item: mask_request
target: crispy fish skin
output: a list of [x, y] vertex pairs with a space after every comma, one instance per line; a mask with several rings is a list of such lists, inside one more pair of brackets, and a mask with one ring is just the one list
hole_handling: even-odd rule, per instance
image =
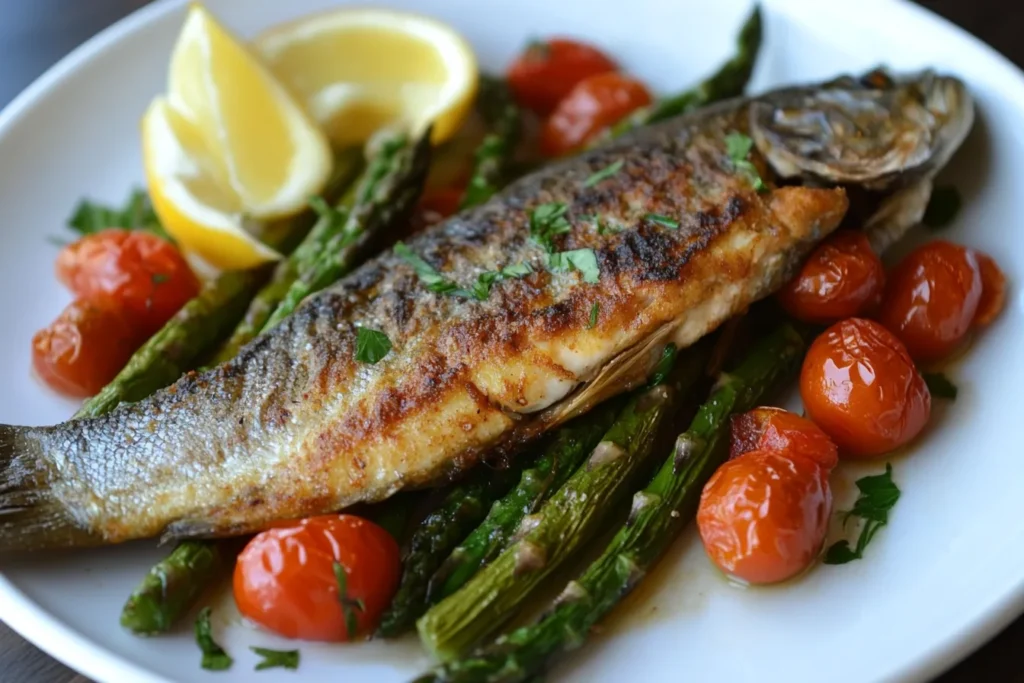
[[[106, 416], [44, 428], [0, 427], [0, 550], [114, 543], [136, 538], [231, 535], [258, 530], [277, 520], [333, 511], [357, 502], [382, 500], [399, 489], [429, 484], [473, 463], [484, 451], [548, 429], [644, 376], [665, 343], [687, 346], [783, 284], [812, 246], [837, 226], [849, 207], [844, 190], [789, 186], [758, 192], [726, 153], [726, 135], [749, 130], [749, 104], [735, 102], [652, 127], [523, 179], [480, 208], [459, 215], [411, 241], [408, 247], [461, 287], [470, 287], [480, 273], [520, 263], [530, 264], [532, 274], [496, 283], [485, 302], [429, 291], [406, 261], [390, 251], [305, 303], [294, 315], [248, 345], [235, 360], [200, 375], [190, 375], [147, 400], [120, 408]], [[554, 238], [558, 250], [594, 249], [600, 269], [600, 282], [587, 284], [579, 271], [552, 272], [528, 229], [532, 209], [549, 202], [565, 203], [571, 230]], [[357, 326], [384, 331], [394, 349], [375, 365], [355, 361]], [[622, 160], [620, 171], [588, 188], [587, 177]], [[766, 179], [769, 171], [756, 148], [750, 158]], [[651, 214], [670, 217], [679, 227], [666, 225]], [[588, 324], [596, 304], [597, 323]]]

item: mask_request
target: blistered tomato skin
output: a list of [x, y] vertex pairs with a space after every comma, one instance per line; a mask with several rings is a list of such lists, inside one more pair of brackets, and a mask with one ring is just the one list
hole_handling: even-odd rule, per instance
[[824, 543], [832, 507], [832, 496], [828, 481], [828, 471], [810, 458], [792, 457], [777, 451], [755, 450], [728, 461], [717, 470], [703, 490], [697, 516], [698, 529], [708, 556], [725, 574], [750, 584], [768, 584], [780, 582], [798, 575], [814, 562]]
[[35, 334], [32, 344], [33, 368], [38, 376], [52, 389], [69, 397], [86, 398], [94, 395], [116, 376], [143, 340], [117, 305], [113, 302], [100, 299], [79, 299], [70, 304], [51, 325]]
[[606, 128], [614, 124], [635, 110], [653, 102], [650, 93], [642, 83], [618, 73], [603, 73], [586, 79], [578, 84], [558, 105], [545, 124], [541, 139], [541, 150], [546, 156], [555, 157], [567, 154], [581, 147]]
[[938, 240], [926, 244], [913, 251], [896, 266], [890, 274], [878, 319], [903, 342], [914, 359], [924, 362], [934, 362], [947, 357], [962, 344], [975, 318], [983, 292], [981, 270], [975, 251], [946, 241]]
[[862, 232], [847, 230], [835, 234], [814, 251], [802, 267], [800, 273], [779, 292], [778, 299], [781, 306], [793, 317], [808, 323], [827, 325], [842, 319], [865, 314], [874, 311], [881, 301], [885, 280], [883, 264]]
[[[340, 514], [315, 517], [283, 525], [264, 531], [251, 540], [238, 558], [233, 581], [235, 602], [244, 617], [282, 636], [313, 641], [341, 642], [354, 640], [372, 632], [397, 588], [400, 574], [399, 546], [384, 529], [364, 519], [351, 515]], [[356, 632], [349, 635], [334, 568], [338, 562], [346, 573], [346, 601], [357, 622]]]
[[761, 407], [733, 417], [731, 421], [731, 437], [730, 458], [736, 458], [749, 451], [760, 450], [783, 452], [789, 457], [806, 457], [816, 462], [830, 472], [839, 463], [838, 450], [834, 442], [813, 422], [792, 412], [776, 407]]
[[549, 40], [531, 43], [509, 68], [507, 80], [519, 104], [541, 115], [549, 114], [563, 98], [581, 81], [590, 76], [616, 70], [617, 66], [611, 59], [595, 47], [574, 40], [562, 38], [553, 38]]
[[199, 292], [199, 281], [177, 248], [168, 241], [150, 233], [115, 229], [108, 229], [85, 237], [66, 247], [59, 254], [56, 267], [58, 278], [77, 296], [86, 298], [105, 297], [115, 301], [125, 310], [133, 324], [146, 334], [152, 334], [161, 328], [184, 304]]
[[807, 414], [839, 447], [841, 456], [856, 459], [869, 459], [889, 452], [911, 441], [923, 430], [930, 416], [931, 398], [927, 387], [905, 347], [893, 334], [876, 322], [854, 318], [832, 325], [813, 342], [805, 358], [800, 377], [801, 394]]
[[982, 295], [972, 324], [979, 326], [987, 326], [1000, 314], [1005, 304], [1006, 292], [1006, 280], [1005, 276], [995, 261], [986, 254], [976, 251], [975, 253], [979, 264], [982, 281]]

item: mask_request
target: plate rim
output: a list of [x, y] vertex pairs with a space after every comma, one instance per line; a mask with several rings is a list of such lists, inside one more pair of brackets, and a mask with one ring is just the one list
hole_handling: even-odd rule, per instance
[[[97, 681], [130, 680], [142, 683], [176, 683], [103, 647], [50, 613], [27, 595], [0, 570], [0, 615], [7, 626], [45, 653], [78, 672]], [[935, 640], [914, 659], [886, 673], [884, 680], [926, 681], [948, 670], [977, 650], [1024, 613], [1024, 571], [1016, 584], [983, 608], [974, 618], [963, 622], [947, 637]], [[48, 94], [74, 75], [77, 70], [129, 35], [187, 5], [191, 0], [154, 0], [93, 35], [43, 72], [0, 110], [0, 138]], [[973, 34], [927, 8], [907, 0], [868, 0], [875, 10], [900, 12], [908, 21], [926, 24], [956, 37], [1003, 72], [1024, 112], [1024, 71], [1001, 53]], [[754, 0], [770, 11], [772, 4], [802, 5], [815, 0]]]

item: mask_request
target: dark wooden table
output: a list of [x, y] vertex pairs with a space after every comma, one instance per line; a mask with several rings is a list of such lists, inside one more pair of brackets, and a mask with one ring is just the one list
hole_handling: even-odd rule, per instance
[[[88, 37], [146, 2], [142, 0], [0, 0], [0, 108], [45, 69]], [[1021, 0], [918, 0], [921, 4], [945, 16], [992, 45], [1020, 65], [1024, 66], [1024, 4]], [[1003, 683], [1024, 683], [1024, 655], [1016, 646], [1024, 641], [1024, 618], [1021, 618], [984, 647], [939, 679], [935, 683], [969, 683], [995, 681]], [[4, 683], [89, 683], [87, 679], [57, 662], [24, 640], [0, 622], [0, 680]], [[870, 657], [870, 644], [863, 644], [856, 649]], [[851, 11], [858, 11], [851, 1]]]

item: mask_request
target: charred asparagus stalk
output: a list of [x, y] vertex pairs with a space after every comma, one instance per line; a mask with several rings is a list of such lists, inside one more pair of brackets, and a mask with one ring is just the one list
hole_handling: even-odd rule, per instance
[[[498, 680], [509, 683], [531, 679], [546, 667], [554, 655], [579, 646], [592, 626], [634, 587], [693, 516], [705, 482], [727, 454], [730, 415], [753, 408], [765, 392], [796, 369], [805, 349], [805, 339], [791, 325], [784, 325], [759, 343], [733, 371], [723, 376], [648, 486], [634, 495], [631, 515], [600, 557], [588, 567], [578, 579], [570, 582], [546, 614], [533, 624], [515, 630], [468, 658], [452, 661], [417, 679], [417, 683], [454, 682], [471, 683]], [[421, 632], [427, 645], [436, 649], [438, 641], [433, 631]], [[438, 653], [443, 657], [454, 649], [444, 649]]]
[[491, 129], [476, 151], [473, 173], [459, 207], [464, 209], [484, 203], [505, 184], [510, 174], [510, 168], [515, 148], [520, 138], [522, 113], [513, 99], [506, 83], [499, 79], [487, 77], [482, 79], [478, 105], [484, 119]]
[[657, 385], [633, 395], [588, 459], [536, 514], [524, 519], [517, 540], [457, 592], [431, 608], [417, 623], [421, 639], [428, 650], [443, 661], [463, 655], [476, 643], [492, 634], [510, 618], [548, 575], [593, 536], [621, 500], [653, 451], [657, 433], [678, 406], [680, 394], [700, 377], [706, 354], [695, 350], [684, 357], [670, 383]]

